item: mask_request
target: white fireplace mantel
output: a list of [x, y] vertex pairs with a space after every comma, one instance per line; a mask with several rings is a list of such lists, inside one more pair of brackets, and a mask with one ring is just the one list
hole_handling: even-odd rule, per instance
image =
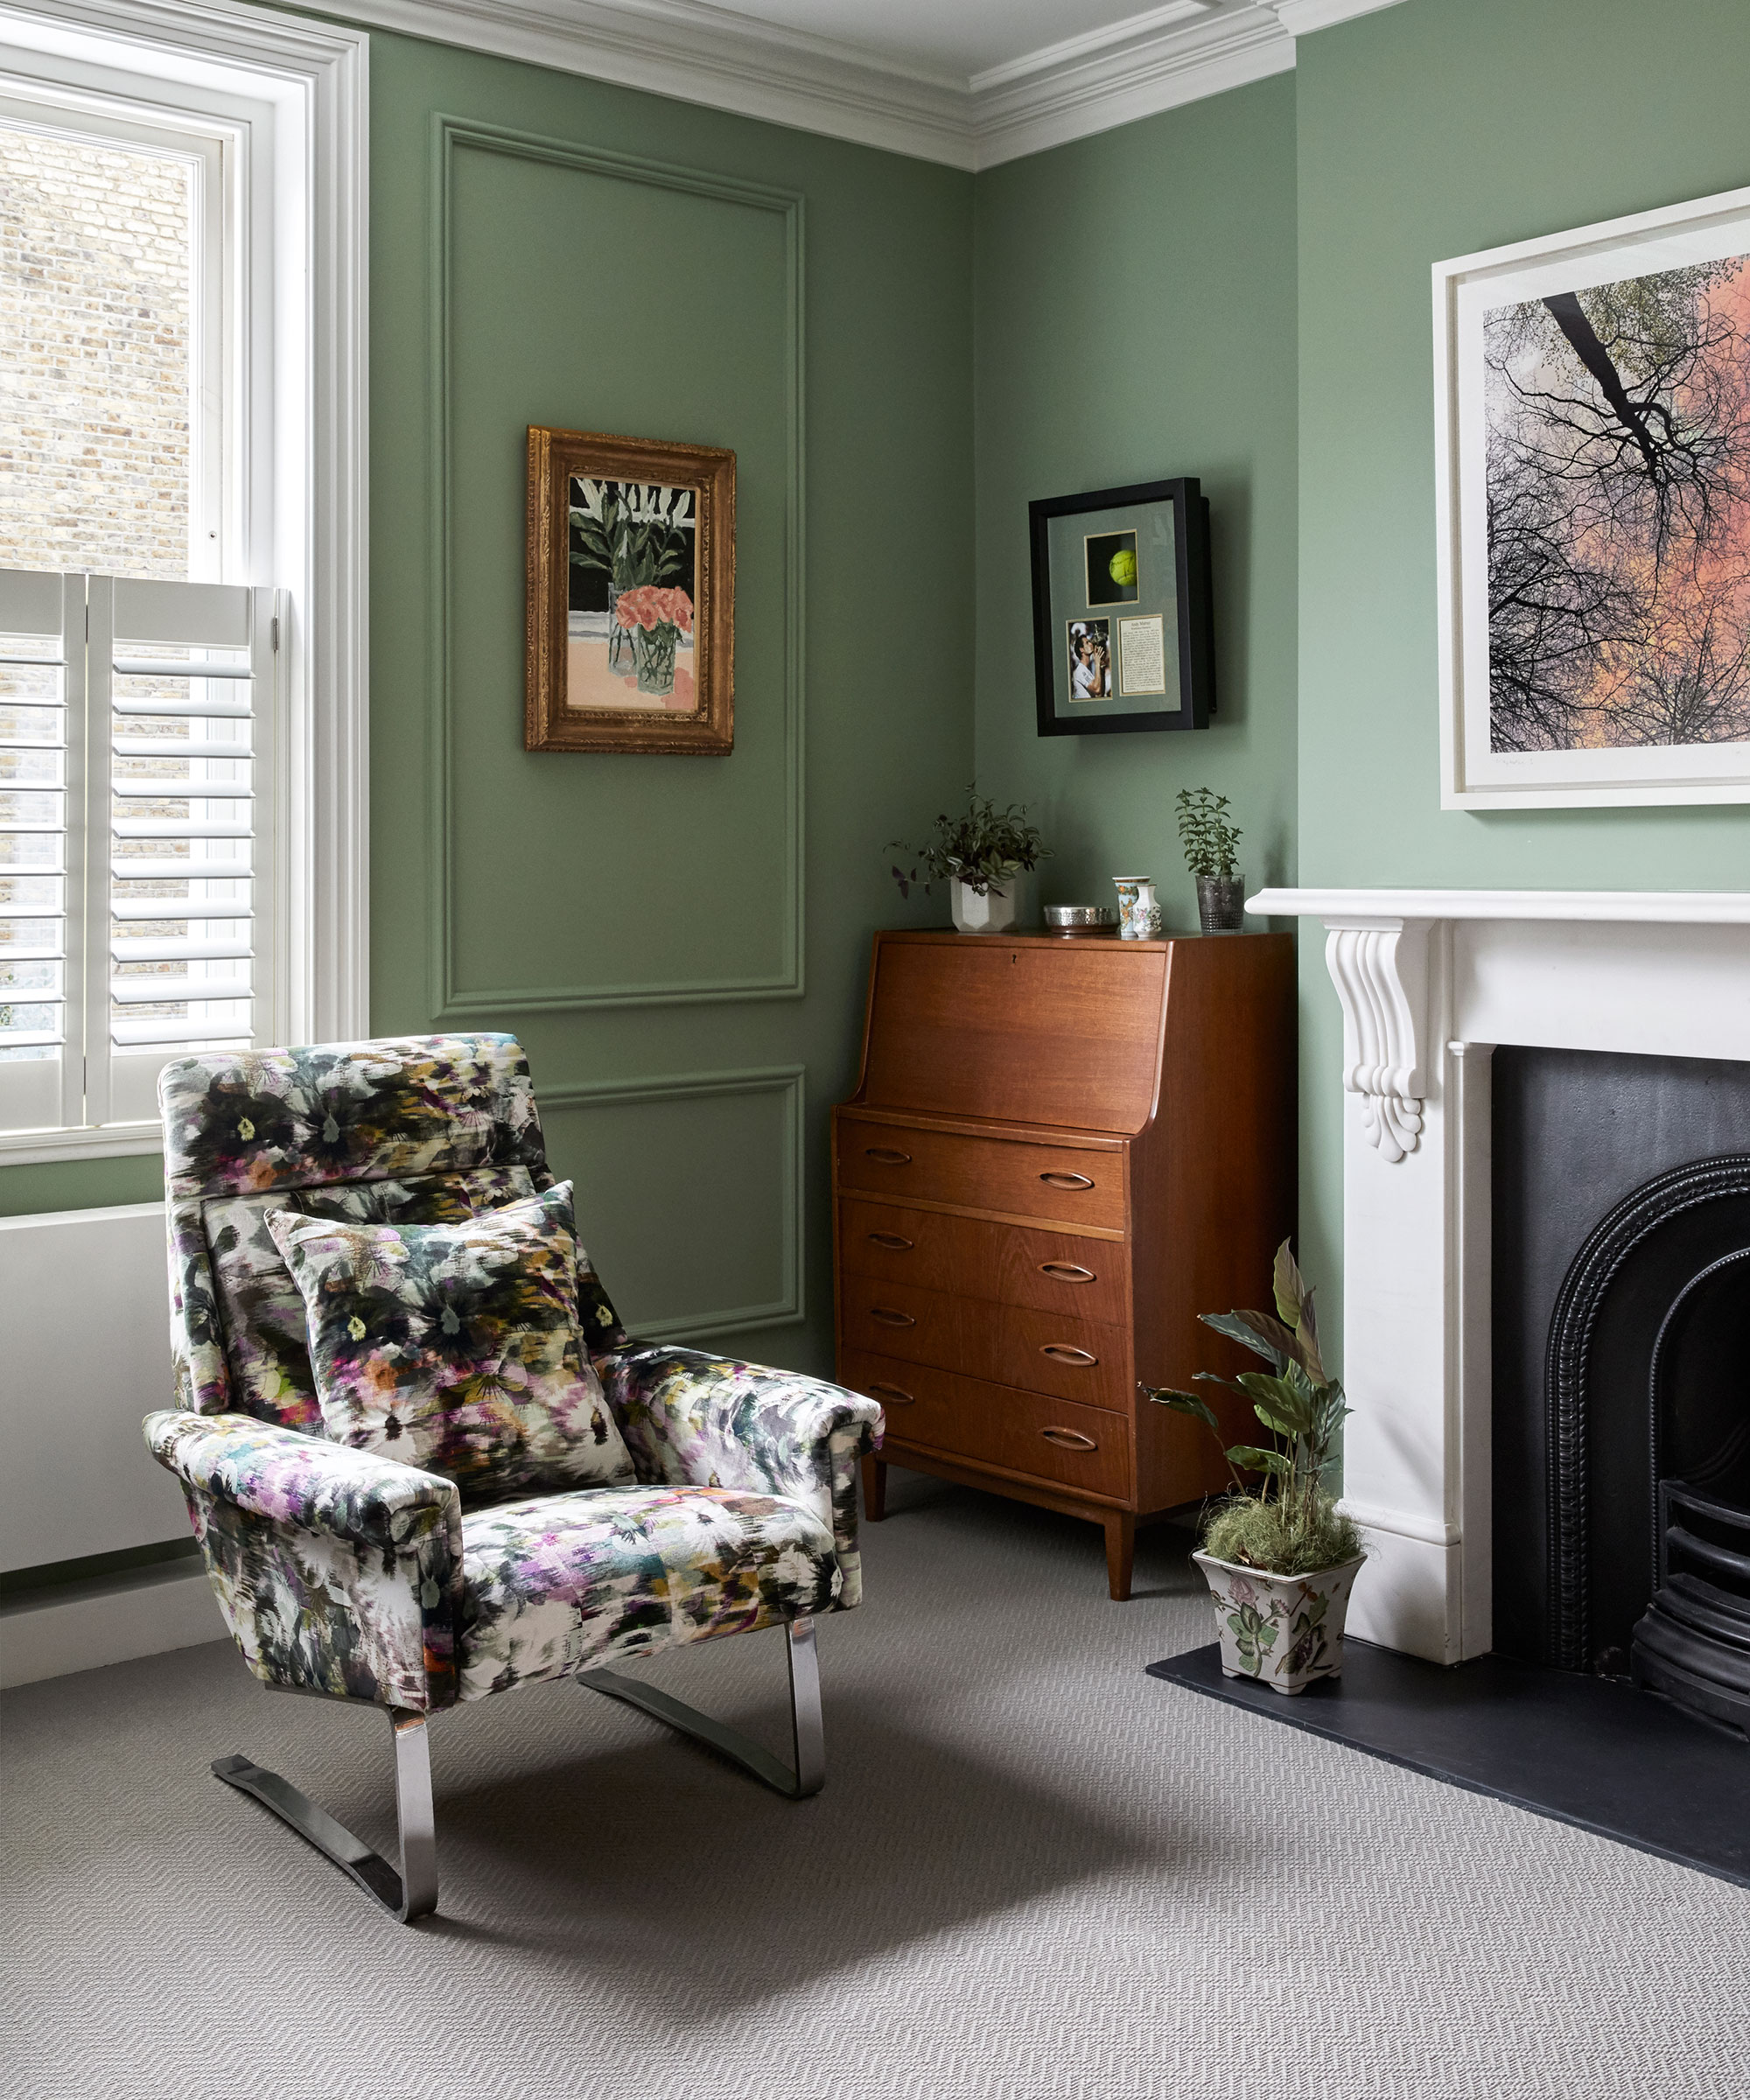
[[1258, 916], [1320, 918], [1327, 928], [1326, 962], [1343, 1011], [1345, 1092], [1345, 1382], [1355, 1412], [1347, 1428], [1345, 1504], [1368, 1531], [1374, 1558], [1356, 1591], [1349, 1622], [1362, 1638], [1450, 1663], [1490, 1647], [1490, 1052], [1500, 1044], [1750, 1060], [1750, 892], [1660, 892], [1308, 888], [1262, 890], [1247, 905]]

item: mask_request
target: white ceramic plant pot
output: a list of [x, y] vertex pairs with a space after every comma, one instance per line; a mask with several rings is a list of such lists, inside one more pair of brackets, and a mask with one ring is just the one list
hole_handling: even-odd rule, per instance
[[1341, 1674], [1343, 1634], [1351, 1588], [1363, 1561], [1360, 1557], [1338, 1567], [1300, 1576], [1281, 1576], [1222, 1561], [1199, 1550], [1192, 1556], [1205, 1575], [1215, 1608], [1223, 1674], [1250, 1678], [1289, 1696], [1301, 1692], [1309, 1683]]
[[1012, 880], [1004, 889], [993, 886], [982, 896], [956, 878], [951, 883], [951, 909], [954, 926], [962, 933], [1002, 933], [1013, 928], [1016, 919], [1016, 883]]

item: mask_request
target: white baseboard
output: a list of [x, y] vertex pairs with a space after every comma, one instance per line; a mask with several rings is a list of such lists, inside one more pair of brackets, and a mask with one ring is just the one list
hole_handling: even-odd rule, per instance
[[69, 1586], [67, 1589], [16, 1596], [0, 1616], [0, 1689], [8, 1689], [60, 1676], [225, 1638], [226, 1630], [203, 1564], [198, 1561], [143, 1572], [143, 1578]]

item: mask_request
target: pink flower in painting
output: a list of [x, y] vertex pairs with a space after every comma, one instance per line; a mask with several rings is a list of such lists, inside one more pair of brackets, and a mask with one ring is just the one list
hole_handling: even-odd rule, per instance
[[691, 634], [693, 622], [693, 609], [691, 601], [685, 592], [677, 588], [668, 594], [675, 604], [671, 617], [682, 634]]
[[652, 631], [658, 623], [659, 612], [654, 601], [657, 593], [648, 586], [643, 586], [637, 594], [636, 616], [639, 623], [647, 633]]
[[615, 616], [619, 625], [624, 629], [629, 631], [636, 623], [636, 613], [633, 603], [634, 593], [627, 592], [620, 594], [616, 603]]

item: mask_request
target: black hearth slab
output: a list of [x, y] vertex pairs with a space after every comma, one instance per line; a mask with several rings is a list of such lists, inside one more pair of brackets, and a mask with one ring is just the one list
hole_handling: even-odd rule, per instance
[[1750, 1887], [1750, 1746], [1630, 1686], [1488, 1656], [1449, 1669], [1349, 1638], [1343, 1675], [1291, 1697], [1222, 1672], [1214, 1643], [1146, 1666], [1151, 1675], [1453, 1784], [1577, 1826]]

